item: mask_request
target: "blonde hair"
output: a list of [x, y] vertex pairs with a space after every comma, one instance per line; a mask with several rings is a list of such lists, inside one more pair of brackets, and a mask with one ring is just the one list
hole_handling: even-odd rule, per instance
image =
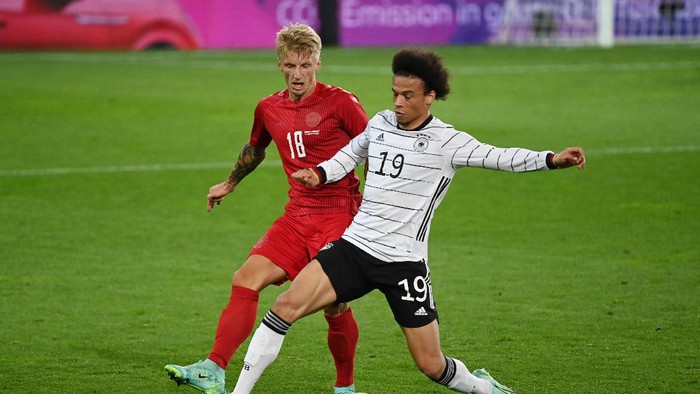
[[277, 56], [279, 61], [291, 53], [295, 53], [304, 56], [314, 55], [320, 59], [322, 45], [320, 37], [310, 26], [299, 23], [294, 23], [281, 29], [277, 34], [276, 41]]

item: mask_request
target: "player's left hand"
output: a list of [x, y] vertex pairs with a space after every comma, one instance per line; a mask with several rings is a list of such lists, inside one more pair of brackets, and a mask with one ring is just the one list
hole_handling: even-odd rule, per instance
[[568, 147], [561, 152], [557, 154], [555, 154], [551, 161], [559, 168], [565, 168], [577, 166], [581, 172], [585, 168], [586, 160], [584, 151], [579, 147]]
[[215, 205], [220, 205], [226, 195], [227, 195], [235, 190], [235, 185], [226, 181], [223, 182], [210, 187], [209, 192], [207, 196], [207, 211], [211, 212]]

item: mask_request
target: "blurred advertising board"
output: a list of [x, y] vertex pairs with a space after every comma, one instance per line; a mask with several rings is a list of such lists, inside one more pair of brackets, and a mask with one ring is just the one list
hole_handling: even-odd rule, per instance
[[275, 39], [277, 31], [282, 27], [294, 22], [300, 22], [308, 24], [317, 29], [320, 25], [318, 14], [317, 0], [178, 0], [183, 8], [189, 15], [197, 29], [201, 38], [201, 47], [206, 48], [270, 48], [275, 46]]
[[[0, 0], [0, 49], [123, 49], [174, 48], [179, 49], [274, 48], [276, 31], [293, 22], [303, 22], [320, 29], [319, 5], [317, 0]], [[414, 44], [479, 43], [488, 41], [502, 8], [502, 0], [337, 0], [337, 25], [340, 46], [362, 46]]]
[[422, 0], [418, 1], [382, 0], [341, 0], [340, 5], [340, 28], [341, 45], [348, 46], [395, 45], [414, 44], [478, 44], [490, 42], [498, 33], [504, 9], [504, 0]]
[[206, 48], [263, 48], [274, 47], [275, 35], [279, 28], [292, 22], [304, 22], [318, 29], [317, 0], [0, 0], [0, 49], [37, 50], [41, 49], [140, 50], [155, 48], [193, 49]]
[[[552, 37], [566, 33], [578, 36], [594, 36], [597, 28], [596, 11], [599, 0], [0, 0], [0, 49], [121, 49], [140, 50], [152, 48], [196, 49], [255, 48], [274, 48], [276, 31], [292, 22], [302, 22], [322, 31], [321, 10], [332, 3], [335, 17], [329, 21], [325, 12], [323, 22], [335, 32], [338, 45], [347, 47], [361, 46], [480, 44], [517, 42], [512, 38], [536, 36]], [[672, 35], [697, 37], [700, 24], [700, 0], [615, 0], [615, 37]]]
[[[505, 0], [337, 0], [337, 27], [340, 46], [371, 46], [417, 44], [488, 43], [497, 33], [502, 17]], [[200, 32], [203, 48], [220, 48], [273, 47], [276, 32], [283, 26], [293, 22], [304, 22], [318, 29], [321, 25], [318, 2], [327, 0], [179, 0], [194, 22]]]
[[[503, 12], [504, 0], [337, 0], [339, 44], [343, 46], [369, 46], [419, 44], [485, 43], [492, 39], [498, 31]], [[204, 47], [214, 48], [223, 47], [274, 47], [275, 32], [291, 22], [304, 22], [316, 28], [320, 27], [318, 4], [316, 0], [179, 0], [198, 26]]]

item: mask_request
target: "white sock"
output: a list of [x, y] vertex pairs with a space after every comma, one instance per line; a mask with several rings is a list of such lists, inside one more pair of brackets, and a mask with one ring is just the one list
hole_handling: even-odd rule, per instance
[[483, 394], [492, 394], [493, 388], [492, 384], [485, 380], [472, 375], [464, 364], [459, 360], [446, 357], [446, 374], [449, 374], [451, 367], [453, 370], [453, 377], [445, 383], [447, 387], [455, 391], [466, 393]]
[[231, 394], [249, 394], [264, 371], [276, 358], [282, 346], [285, 335], [272, 330], [263, 322], [255, 332], [250, 343], [244, 359], [244, 365], [241, 371], [234, 390]]

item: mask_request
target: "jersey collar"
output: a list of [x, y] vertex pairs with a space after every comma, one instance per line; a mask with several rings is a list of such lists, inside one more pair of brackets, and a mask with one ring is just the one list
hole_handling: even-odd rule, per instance
[[429, 116], [422, 124], [415, 128], [409, 130], [401, 128], [397, 122], [397, 128], [401, 130], [408, 131], [418, 131], [422, 129], [430, 123], [433, 119], [433, 115], [431, 113]]

